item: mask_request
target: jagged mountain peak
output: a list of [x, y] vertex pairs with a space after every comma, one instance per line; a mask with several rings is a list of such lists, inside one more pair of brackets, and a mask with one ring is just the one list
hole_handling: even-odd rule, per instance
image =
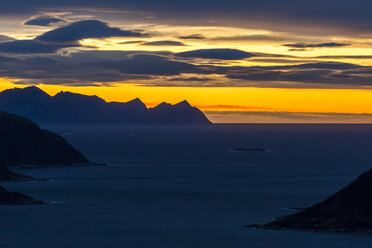
[[173, 105], [169, 103], [165, 102], [163, 102], [158, 105], [152, 108], [153, 109], [167, 109], [172, 107]]
[[35, 86], [27, 86], [29, 87], [21, 88], [16, 88], [4, 90], [4, 91], [0, 93], [0, 94], [7, 95], [19, 95], [31, 97], [46, 97], [50, 98], [50, 95], [45, 92], [39, 88]]
[[157, 125], [161, 124], [172, 125], [207, 125], [211, 123], [202, 112], [196, 108], [192, 106], [185, 100], [173, 105], [165, 102], [163, 102], [155, 107], [149, 109], [138, 97], [128, 102], [108, 102], [97, 96], [90, 96], [66, 91], [62, 91], [52, 97], [43, 91], [36, 87], [29, 87], [25, 89], [13, 89], [0, 93], [0, 109], [12, 113], [27, 117], [38, 123], [49, 124], [136, 124]]
[[174, 105], [174, 106], [188, 108], [192, 108], [192, 107], [187, 100], [184, 100], [180, 102]]
[[134, 99], [127, 102], [126, 103], [140, 104], [143, 105], [141, 104], [145, 105], [142, 101], [142, 100], [137, 97], [137, 98]]
[[71, 92], [67, 91], [60, 91], [60, 92], [56, 94], [53, 98], [53, 99], [62, 100], [60, 99], [67, 100], [87, 100], [101, 102], [106, 102], [103, 99], [95, 95], [87, 95], [76, 93]]

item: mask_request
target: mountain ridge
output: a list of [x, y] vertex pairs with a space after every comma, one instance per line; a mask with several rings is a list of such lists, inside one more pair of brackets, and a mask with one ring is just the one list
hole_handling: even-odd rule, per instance
[[52, 96], [35, 86], [30, 87], [9, 89], [0, 92], [0, 110], [23, 116], [32, 120], [40, 124], [132, 124], [155, 125], [208, 125], [212, 124], [204, 114], [204, 113], [197, 108], [192, 106], [185, 100], [176, 104], [162, 103], [154, 107], [149, 108], [138, 98], [125, 102], [107, 102], [103, 99], [95, 95], [85, 95], [66, 91], [62, 91]]

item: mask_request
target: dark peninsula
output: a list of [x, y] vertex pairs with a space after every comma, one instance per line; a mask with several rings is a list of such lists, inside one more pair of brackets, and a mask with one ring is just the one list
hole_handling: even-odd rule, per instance
[[0, 111], [0, 156], [3, 165], [7, 167], [16, 166], [38, 167], [43, 166], [69, 165], [78, 164], [85, 164], [89, 163], [89, 160], [85, 158], [83, 154], [74, 148], [62, 137], [50, 131], [41, 129], [38, 125], [28, 119], [8, 113]]
[[253, 227], [266, 229], [283, 230], [312, 231], [348, 232], [372, 232], [372, 169], [368, 170], [347, 186], [327, 199], [310, 207], [306, 208], [295, 214], [277, 218], [275, 221], [262, 225], [249, 225], [245, 227]]
[[[84, 156], [84, 155], [71, 146], [65, 139], [54, 133], [49, 131], [40, 129], [40, 127], [28, 119], [5, 112], [0, 111], [0, 182], [15, 182], [22, 181], [41, 180], [32, 177], [23, 175], [13, 172], [7, 169], [17, 166], [37, 167], [67, 165], [86, 165], [90, 163]], [[4, 188], [0, 186], [0, 205], [17, 204], [15, 205], [34, 204], [43, 204], [43, 202], [34, 199], [21, 193], [8, 191]]]
[[44, 202], [37, 200], [18, 192], [10, 192], [1, 186], [0, 187], [0, 205], [24, 205], [41, 204], [45, 204]]

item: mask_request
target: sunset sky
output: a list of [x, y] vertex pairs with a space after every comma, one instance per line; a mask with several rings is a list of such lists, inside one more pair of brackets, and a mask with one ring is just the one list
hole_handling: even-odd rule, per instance
[[52, 95], [62, 90], [99, 96], [108, 101], [127, 101], [138, 97], [150, 107], [163, 102], [176, 103], [185, 99], [205, 112], [213, 122], [321, 122], [372, 123], [372, 28], [371, 1], [322, 0], [306, 1], [280, 0], [257, 0], [205, 1], [147, 0], [127, 1], [111, 0], [99, 1], [67, 0], [63, 1], [41, 0], [2, 0], [0, 11], [0, 90], [31, 85], [36, 85]]

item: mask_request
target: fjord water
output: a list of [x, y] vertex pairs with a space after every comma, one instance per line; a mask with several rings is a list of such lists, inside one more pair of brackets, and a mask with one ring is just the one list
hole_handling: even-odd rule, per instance
[[[0, 206], [0, 247], [52, 248], [77, 247], [120, 247], [157, 248], [198, 247], [301, 248], [313, 247], [336, 248], [369, 247], [372, 242], [372, 234], [328, 233], [273, 231], [241, 228], [247, 224], [268, 222], [277, 216], [293, 213], [292, 208], [308, 206], [327, 197], [346, 185], [361, 173], [372, 167], [372, 125], [229, 125], [221, 124], [205, 127], [93, 126], [53, 126], [48, 128], [60, 134], [93, 161], [108, 163], [108, 166], [64, 168], [25, 169], [16, 171], [37, 177], [52, 179], [48, 181], [4, 184], [9, 190], [21, 191], [37, 199], [48, 201], [46, 206]], [[231, 152], [235, 147], [258, 147], [270, 149], [266, 152]]]

